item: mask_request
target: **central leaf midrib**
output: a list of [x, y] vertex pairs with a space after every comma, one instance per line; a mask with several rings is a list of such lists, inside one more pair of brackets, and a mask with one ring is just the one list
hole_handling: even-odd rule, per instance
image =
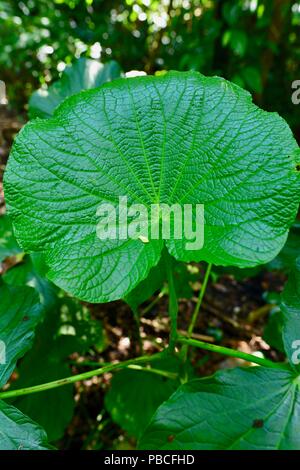
[[139, 136], [140, 143], [142, 147], [143, 153], [144, 158], [148, 172], [151, 186], [152, 188], [155, 199], [155, 201], [159, 201], [158, 193], [157, 193], [155, 188], [151, 170], [150, 167], [149, 162], [144, 143], [141, 131], [137, 114], [136, 107], [132, 92], [130, 88], [129, 81], [130, 80], [126, 80], [125, 83], [127, 84], [127, 88], [130, 96], [133, 108], [136, 126]]

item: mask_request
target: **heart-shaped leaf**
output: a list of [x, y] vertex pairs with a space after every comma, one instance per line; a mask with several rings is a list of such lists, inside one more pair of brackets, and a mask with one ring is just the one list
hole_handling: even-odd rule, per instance
[[[277, 255], [284, 244], [298, 207], [300, 190], [299, 149], [286, 123], [277, 114], [263, 112], [253, 104], [249, 93], [218, 77], [207, 78], [196, 72], [182, 73], [172, 72], [160, 77], [140, 77], [116, 80], [97, 89], [83, 92], [66, 100], [49, 120], [38, 120], [26, 125], [15, 142], [5, 176], [5, 195], [18, 241], [26, 251], [42, 251], [49, 267], [48, 277], [55, 283], [79, 298], [93, 302], [105, 302], [123, 297], [148, 275], [150, 269], [158, 263], [164, 243], [173, 257], [183, 261], [206, 261], [221, 265], [248, 267], [268, 262]], [[129, 206], [138, 203], [150, 211], [152, 204], [169, 206], [191, 204], [194, 223], [197, 204], [204, 204], [204, 246], [193, 250], [187, 246], [192, 239], [185, 234], [180, 238], [173, 237], [174, 219], [170, 237], [110, 238], [101, 241], [97, 236], [98, 210], [103, 202], [117, 209], [120, 196], [127, 196]], [[122, 229], [122, 223], [118, 217], [116, 230]]]
[[300, 450], [300, 382], [299, 377], [288, 371], [258, 367], [244, 369], [233, 369], [216, 373], [213, 377], [194, 380], [180, 387], [158, 410], [142, 438], [140, 444], [140, 449], [171, 450], [225, 450], [229, 449], [240, 450]]

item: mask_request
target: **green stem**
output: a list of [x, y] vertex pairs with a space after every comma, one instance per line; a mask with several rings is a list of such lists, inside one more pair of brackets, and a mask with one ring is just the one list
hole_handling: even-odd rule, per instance
[[31, 394], [48, 390], [62, 386], [89, 379], [93, 377], [98, 376], [116, 369], [120, 369], [128, 367], [129, 365], [136, 364], [145, 363], [161, 358], [163, 353], [160, 352], [151, 356], [143, 356], [118, 363], [111, 364], [94, 370], [75, 375], [62, 379], [38, 385], [21, 389], [8, 391], [4, 392], [0, 392], [0, 399], [11, 398]]
[[209, 343], [204, 342], [197, 340], [182, 337], [178, 337], [177, 341], [184, 345], [197, 347], [206, 350], [228, 356], [237, 358], [266, 367], [283, 369], [288, 368], [288, 365], [280, 363], [275, 363], [267, 359], [261, 358], [251, 354], [245, 353], [241, 351]]
[[[3, 392], [0, 392], [0, 399], [11, 398], [27, 395], [48, 390], [62, 386], [89, 379], [117, 369], [129, 368], [137, 368], [138, 365], [156, 360], [164, 356], [164, 352], [160, 352], [150, 356], [143, 356], [118, 363], [107, 365], [97, 369], [54, 381], [34, 386], [16, 390], [11, 390]], [[278, 363], [246, 353], [233, 349], [180, 336], [178, 338], [176, 330], [176, 341], [182, 344], [196, 347], [213, 352], [216, 352], [227, 356], [234, 357], [263, 366], [271, 368], [283, 369], [287, 369], [290, 367], [286, 364]], [[176, 378], [176, 375], [169, 372], [156, 369], [150, 369], [142, 367], [138, 370], [146, 370], [150, 372], [159, 374], [172, 379]]]
[[162, 376], [170, 379], [174, 380], [178, 378], [178, 374], [153, 368], [145, 367], [143, 367], [139, 365], [132, 364], [127, 367], [129, 369], [131, 369], [138, 370], [147, 372]]
[[[131, 364], [126, 367], [126, 368], [131, 369], [148, 372], [172, 379], [176, 379], [178, 374], [170, 372], [150, 367], [144, 367], [137, 364]], [[80, 362], [74, 361], [70, 361], [69, 363], [77, 367], [96, 367], [100, 365], [97, 361], [84, 361]], [[110, 365], [110, 363], [101, 363], [102, 367]]]
[[198, 316], [202, 303], [206, 290], [211, 271], [212, 267], [212, 263], [209, 263], [206, 270], [204, 279], [201, 288], [195, 308], [192, 317], [188, 330], [188, 334], [189, 338], [192, 335]]
[[144, 350], [143, 349], [143, 342], [141, 337], [140, 328], [140, 318], [139, 313], [137, 308], [133, 308], [132, 311], [135, 323], [135, 327], [136, 333], [137, 338], [138, 348], [136, 352], [139, 354], [143, 354]]
[[169, 347], [172, 352], [175, 348], [177, 337], [177, 325], [178, 309], [178, 305], [174, 281], [172, 266], [172, 260], [171, 256], [167, 253], [165, 258], [166, 260], [166, 265], [168, 282], [169, 292], [169, 314], [171, 323], [170, 336]]
[[[202, 285], [199, 294], [195, 308], [188, 329], [188, 339], [192, 336], [194, 329], [199, 313], [202, 303], [206, 290], [211, 271], [212, 267], [212, 263], [209, 263], [207, 267]], [[184, 362], [185, 361], [186, 361], [188, 350], [188, 344], [184, 344], [181, 353]]]

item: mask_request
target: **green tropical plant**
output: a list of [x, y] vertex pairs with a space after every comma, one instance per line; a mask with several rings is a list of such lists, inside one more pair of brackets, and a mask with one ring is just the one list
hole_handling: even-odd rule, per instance
[[[248, 268], [266, 265], [282, 254], [298, 211], [300, 194], [300, 150], [287, 124], [276, 114], [263, 111], [253, 104], [248, 92], [220, 77], [206, 77], [196, 72], [170, 72], [163, 75], [117, 79], [98, 88], [81, 92], [64, 100], [48, 119], [38, 119], [28, 123], [16, 138], [4, 178], [5, 197], [17, 242], [5, 241], [11, 255], [27, 253], [22, 262], [5, 273], [3, 289], [24, 289], [27, 304], [33, 291], [23, 285], [34, 282], [40, 298], [35, 296], [43, 314], [21, 328], [30, 328], [30, 342], [38, 322], [38, 337], [43, 338], [45, 329], [53, 331], [51, 339], [35, 345], [20, 365], [20, 373], [34, 361], [39, 372], [30, 382], [19, 382], [0, 393], [1, 403], [9, 399], [46, 428], [51, 442], [61, 436], [72, 413], [72, 406], [61, 421], [49, 424], [47, 416], [40, 417], [33, 403], [41, 403], [64, 386], [66, 394], [72, 392], [71, 384], [119, 369], [106, 396], [105, 405], [113, 420], [138, 439], [140, 449], [299, 449], [299, 386], [300, 300], [299, 251], [293, 241], [293, 250], [288, 249], [289, 279], [282, 296], [282, 335], [287, 361], [277, 362], [223, 346], [191, 338], [214, 265]], [[144, 354], [118, 363], [98, 364], [98, 368], [68, 376], [63, 360], [72, 352], [92, 347], [104, 333], [87, 317], [84, 344], [75, 320], [64, 322], [75, 331], [74, 338], [56, 337], [64, 318], [74, 310], [82, 317], [83, 307], [69, 295], [86, 302], [101, 303], [123, 298], [132, 307], [138, 324], [140, 320], [138, 306], [158, 290], [169, 298], [170, 334], [168, 347], [152, 355]], [[118, 210], [119, 196], [127, 197], [128, 205], [139, 203], [146, 207], [179, 204], [204, 204], [204, 246], [188, 250], [189, 239], [184, 233], [181, 238], [175, 237], [175, 221], [170, 217], [170, 237], [151, 238], [142, 231], [135, 237], [101, 239], [97, 236], [98, 208], [103, 202]], [[186, 332], [178, 332], [177, 323], [180, 280], [188, 285], [192, 277], [184, 263], [201, 262], [206, 268], [196, 305]], [[208, 378], [196, 378], [188, 357], [192, 347], [241, 359], [257, 366], [221, 371]], [[0, 365], [1, 385], [5, 385], [19, 358], [29, 346], [17, 341], [20, 326], [12, 322], [5, 325], [0, 337], [12, 344], [14, 354], [9, 356], [9, 367]], [[45, 375], [39, 358], [44, 347], [53, 358], [50, 376]], [[22, 440], [12, 422], [0, 446], [8, 448], [13, 433], [15, 443]], [[31, 448], [48, 447], [39, 428], [33, 428]], [[46, 290], [59, 313], [56, 319], [50, 320]], [[5, 307], [4, 318], [14, 317], [14, 306]], [[160, 229], [164, 219], [159, 211], [158, 224]], [[35, 317], [33, 306], [27, 315]], [[118, 217], [117, 231], [123, 228]], [[197, 215], [193, 208], [192, 217], [196, 221]], [[62, 393], [59, 399], [69, 401]]]

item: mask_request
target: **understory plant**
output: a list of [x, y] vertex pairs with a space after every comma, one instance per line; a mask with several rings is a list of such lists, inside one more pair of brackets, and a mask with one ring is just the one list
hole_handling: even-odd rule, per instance
[[[42, 92], [41, 112], [35, 98], [32, 115], [40, 117], [29, 122], [16, 138], [5, 173], [4, 188], [8, 214], [1, 219], [6, 228], [2, 254], [22, 257], [23, 262], [5, 271], [0, 288], [0, 339], [6, 350], [6, 359], [0, 368], [0, 448], [48, 449], [60, 437], [72, 414], [72, 404], [51, 421], [42, 415], [43, 402], [38, 406], [40, 396], [49, 403], [65, 403], [74, 383], [114, 371], [111, 387], [106, 396], [105, 405], [113, 418], [125, 431], [138, 438], [138, 449], [300, 449], [300, 370], [300, 238], [297, 234], [285, 265], [289, 277], [280, 301], [280, 335], [287, 360], [279, 362], [194, 338], [193, 334], [207, 286], [215, 267], [254, 268], [282, 260], [293, 231], [298, 230], [295, 222], [300, 200], [300, 150], [286, 122], [275, 113], [267, 113], [253, 104], [250, 93], [219, 77], [206, 77], [196, 72], [171, 72], [157, 76], [115, 78], [119, 71], [105, 85], [95, 79], [89, 90], [65, 94], [62, 90], [68, 79], [53, 88], [57, 101], [64, 101], [54, 111]], [[138, 326], [140, 319], [139, 306], [158, 291], [168, 297], [170, 326], [169, 345], [152, 355], [143, 353], [143, 340], [139, 337], [141, 354], [126, 361], [100, 365], [77, 375], [69, 375], [64, 361], [73, 351], [88, 351], [92, 345], [101, 351], [105, 339], [99, 323], [91, 319], [84, 303], [104, 303], [122, 299], [131, 306]], [[190, 348], [198, 348], [247, 361], [249, 366], [219, 371], [211, 377], [197, 377], [190, 361]], [[189, 273], [185, 266], [200, 262], [205, 271], [189, 327], [184, 333], [177, 326], [179, 292], [189, 288]], [[169, 213], [170, 232], [164, 237], [162, 226], [166, 218], [163, 208], [174, 206], [190, 207], [194, 238], [203, 233], [203, 243], [191, 245], [191, 237], [184, 232], [175, 237], [178, 221]], [[132, 208], [129, 225], [136, 236], [124, 235], [120, 197]], [[32, 347], [19, 366], [30, 380], [7, 384], [19, 358]], [[144, 220], [142, 207], [150, 211], [154, 205], [157, 210], [157, 219]], [[99, 208], [105, 204], [107, 215], [100, 220]], [[154, 238], [152, 228], [156, 223], [159, 236]], [[17, 240], [12, 242], [10, 220]], [[32, 363], [38, 364], [32, 375], [29, 368]], [[204, 208], [204, 213], [197, 213], [197, 204]], [[113, 220], [109, 208], [115, 209]]]

